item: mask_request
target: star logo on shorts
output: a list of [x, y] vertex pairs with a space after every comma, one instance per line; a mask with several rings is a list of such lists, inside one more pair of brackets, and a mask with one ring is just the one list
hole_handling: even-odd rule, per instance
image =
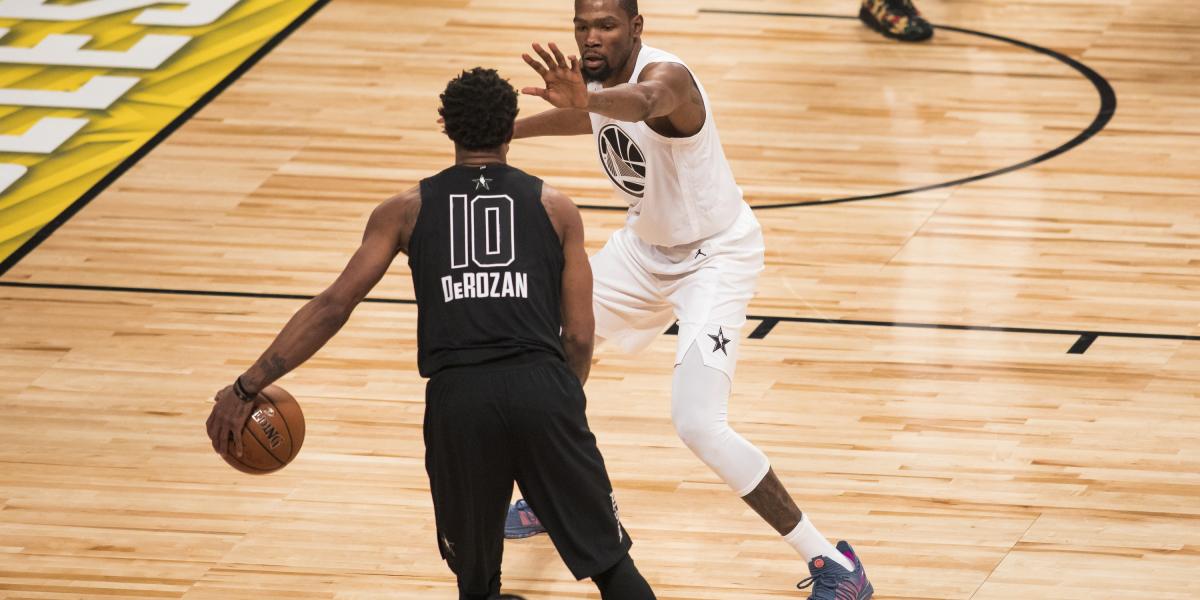
[[489, 183], [495, 180], [487, 178], [481, 174], [478, 179], [474, 179], [470, 180], [475, 184], [475, 190], [479, 190], [481, 186], [485, 190], [490, 190]]
[[618, 504], [615, 498], [615, 493], [610, 492], [610, 496], [613, 514], [617, 524], [618, 541], [623, 542], [623, 527], [621, 523]]
[[718, 334], [714, 335], [710, 334], [708, 336], [714, 343], [713, 354], [719, 350], [727, 356], [729, 355], [725, 347], [732, 341], [723, 335], [723, 328], [719, 328]]

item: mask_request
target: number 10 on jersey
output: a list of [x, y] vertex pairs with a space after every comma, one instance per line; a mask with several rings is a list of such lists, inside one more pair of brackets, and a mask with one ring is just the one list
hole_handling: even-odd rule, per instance
[[469, 268], [473, 264], [480, 268], [508, 266], [515, 261], [514, 215], [514, 202], [508, 195], [481, 195], [470, 198], [466, 195], [450, 195], [451, 269]]

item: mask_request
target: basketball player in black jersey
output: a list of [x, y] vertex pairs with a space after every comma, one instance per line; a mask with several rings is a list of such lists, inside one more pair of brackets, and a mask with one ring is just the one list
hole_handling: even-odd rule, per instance
[[517, 109], [517, 93], [495, 71], [476, 68], [452, 80], [441, 97], [445, 132], [455, 142], [456, 164], [380, 205], [370, 217], [361, 245], [335, 283], [297, 312], [258, 361], [218, 395], [207, 426], [216, 451], [241, 453], [241, 432], [256, 393], [307, 360], [337, 332], [401, 251], [408, 255], [418, 304], [418, 363], [420, 374], [428, 378], [424, 434], [440, 552], [457, 577], [461, 600], [517, 598], [499, 593], [504, 521], [515, 480], [540, 517], [565, 563], [576, 578], [592, 577], [605, 600], [648, 600], [655, 596], [628, 556], [631, 540], [621, 524], [604, 464], [586, 420], [583, 385], [589, 374], [593, 344], [592, 281], [580, 213], [568, 197], [505, 162]]

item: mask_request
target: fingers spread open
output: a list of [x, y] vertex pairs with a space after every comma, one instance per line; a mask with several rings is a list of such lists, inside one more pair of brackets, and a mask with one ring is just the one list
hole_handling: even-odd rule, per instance
[[534, 59], [528, 54], [522, 54], [522, 57], [526, 63], [530, 66], [540, 75], [544, 77], [547, 72], [547, 68], [538, 61]]
[[551, 42], [549, 45], [555, 59], [556, 63], [559, 68], [566, 69], [569, 67], [568, 62], [564, 55], [555, 43]]
[[539, 44], [534, 43], [533, 48], [539, 56], [540, 56], [547, 66], [553, 68], [556, 64], [554, 57]]

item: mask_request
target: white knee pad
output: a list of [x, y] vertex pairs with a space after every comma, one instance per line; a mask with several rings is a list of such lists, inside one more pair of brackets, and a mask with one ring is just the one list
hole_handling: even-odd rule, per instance
[[728, 423], [728, 402], [732, 382], [724, 372], [705, 365], [697, 345], [693, 343], [675, 370], [672, 388], [672, 419], [680, 439], [739, 496], [745, 496], [755, 489], [768, 472], [770, 465], [765, 454], [731, 429]]

